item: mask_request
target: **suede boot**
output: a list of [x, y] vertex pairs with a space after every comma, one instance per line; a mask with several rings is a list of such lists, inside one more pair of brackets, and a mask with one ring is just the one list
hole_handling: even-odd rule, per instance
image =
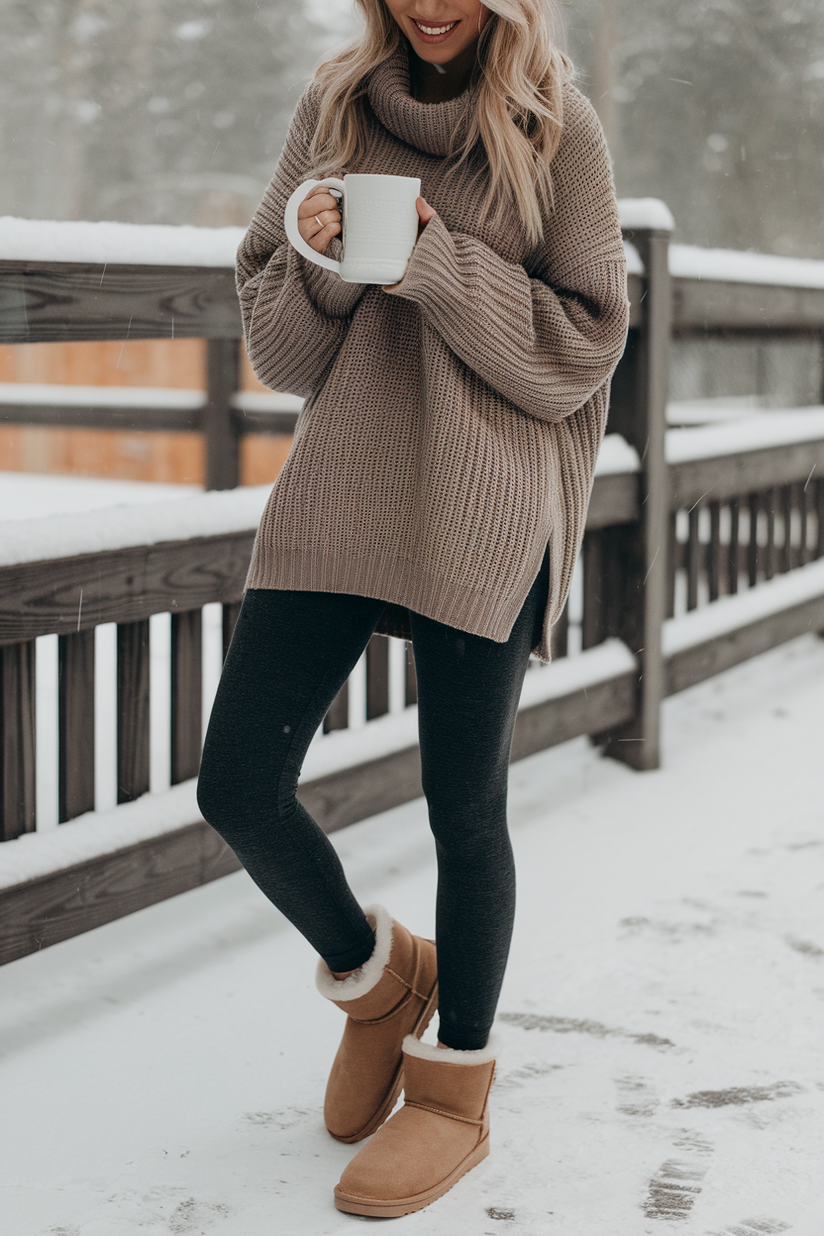
[[497, 1040], [491, 1037], [486, 1048], [476, 1051], [459, 1051], [423, 1045], [410, 1035], [403, 1043], [405, 1100], [403, 1108], [393, 1116], [347, 1166], [335, 1191], [335, 1205], [344, 1212], [377, 1217], [398, 1217], [423, 1208], [448, 1191], [458, 1180], [489, 1153], [488, 1097], [494, 1074]]
[[334, 1138], [347, 1143], [356, 1142], [372, 1134], [390, 1114], [403, 1086], [403, 1040], [408, 1034], [416, 1041], [424, 1032], [435, 1011], [438, 996], [436, 950], [434, 942], [414, 936], [390, 917], [381, 905], [366, 907], [365, 914], [376, 933], [376, 945], [368, 961], [344, 980], [336, 980], [321, 958], [316, 973], [317, 989], [348, 1015], [342, 1039], [332, 1067], [325, 1094], [324, 1117], [327, 1129]]

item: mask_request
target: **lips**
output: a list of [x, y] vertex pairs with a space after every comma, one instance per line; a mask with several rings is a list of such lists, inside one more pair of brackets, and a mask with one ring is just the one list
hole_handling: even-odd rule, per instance
[[428, 25], [428, 30], [435, 30], [440, 32], [436, 34], [428, 33], [416, 19], [411, 19], [415, 28], [417, 36], [423, 41], [429, 43], [437, 43], [443, 41], [448, 38], [460, 22], [459, 20], [451, 22], [443, 22], [436, 24]]

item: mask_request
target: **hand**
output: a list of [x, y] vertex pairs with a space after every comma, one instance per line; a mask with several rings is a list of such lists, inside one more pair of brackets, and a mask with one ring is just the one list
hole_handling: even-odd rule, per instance
[[336, 199], [325, 186], [314, 186], [298, 208], [298, 229], [303, 239], [318, 253], [323, 253], [333, 237], [341, 231], [341, 216]]
[[[421, 195], [416, 200], [416, 207], [419, 217], [418, 230], [416, 243], [426, 225], [437, 212], [425, 200]], [[394, 290], [400, 286], [401, 281], [391, 285], [383, 285], [382, 290], [391, 294]]]

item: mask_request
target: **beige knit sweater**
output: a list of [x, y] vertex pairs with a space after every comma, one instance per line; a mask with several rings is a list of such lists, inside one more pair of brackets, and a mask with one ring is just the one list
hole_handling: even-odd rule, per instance
[[352, 284], [300, 257], [285, 238], [284, 204], [309, 168], [308, 149], [316, 114], [317, 86], [310, 82], [298, 104], [275, 174], [238, 251], [237, 276], [247, 348], [254, 370], [265, 385], [305, 397], [291, 451], [260, 520], [247, 586], [354, 593], [388, 601], [378, 630], [408, 636], [408, 609], [496, 641], [506, 640], [550, 545], [550, 587], [539, 657], [549, 660], [549, 629], [562, 610], [584, 527], [597, 452], [604, 432], [611, 375], [623, 351], [628, 323], [625, 260], [608, 152], [593, 108], [575, 87], [566, 87], [564, 135], [552, 165], [555, 204], [545, 221], [543, 241], [531, 251], [514, 206], [502, 228], [477, 225], [477, 188], [470, 189], [464, 169], [444, 180], [448, 136], [464, 119], [473, 91], [441, 104], [421, 104], [409, 94], [408, 42], [403, 38], [396, 52], [375, 69], [368, 86], [371, 138], [361, 163], [341, 170], [421, 177], [421, 193], [437, 212], [417, 240], [405, 277], [392, 295], [377, 285]]

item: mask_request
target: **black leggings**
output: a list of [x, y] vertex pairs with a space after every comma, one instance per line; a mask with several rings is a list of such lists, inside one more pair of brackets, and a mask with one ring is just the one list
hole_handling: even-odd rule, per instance
[[[337, 973], [361, 966], [373, 951], [374, 935], [349, 886], [334, 847], [296, 797], [299, 772], [310, 741], [365, 647], [385, 605], [380, 601], [353, 595], [302, 591], [250, 590], [246, 594], [221, 679], [206, 736], [197, 798], [203, 815], [229, 843], [257, 885]], [[436, 930], [440, 992], [439, 1039], [450, 1048], [469, 1050], [485, 1047], [494, 1016], [509, 950], [515, 906], [515, 873], [506, 817], [507, 775], [513, 727], [530, 650], [538, 644], [548, 585], [547, 556], [506, 643], [469, 634], [414, 613], [410, 614], [417, 677], [422, 777], [438, 859]]]

